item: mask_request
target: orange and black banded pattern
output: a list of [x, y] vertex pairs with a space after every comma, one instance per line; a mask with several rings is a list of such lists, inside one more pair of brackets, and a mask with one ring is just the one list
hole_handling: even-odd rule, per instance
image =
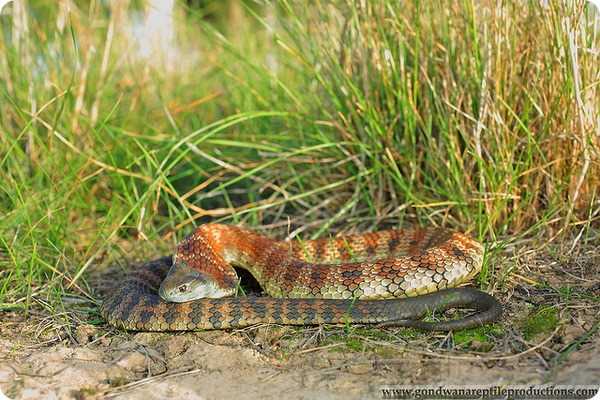
[[[102, 313], [111, 324], [130, 330], [167, 331], [237, 328], [260, 323], [306, 325], [341, 323], [383, 324], [442, 330], [457, 329], [480, 325], [498, 318], [501, 313], [501, 305], [492, 297], [475, 289], [455, 287], [469, 281], [482, 267], [483, 247], [464, 234], [438, 229], [421, 229], [391, 230], [335, 238], [306, 241], [278, 241], [243, 228], [217, 224], [208, 224], [202, 226], [178, 245], [175, 257], [176, 262], [184, 262], [224, 287], [237, 284], [238, 280], [233, 265], [247, 269], [271, 297], [234, 297], [215, 299], [202, 299], [185, 303], [166, 303], [156, 294], [156, 290], [168, 272], [172, 261], [169, 257], [147, 263], [134, 271], [103, 303]], [[427, 313], [460, 307], [476, 309], [477, 313], [459, 320], [435, 322], [424, 322], [420, 320]]]

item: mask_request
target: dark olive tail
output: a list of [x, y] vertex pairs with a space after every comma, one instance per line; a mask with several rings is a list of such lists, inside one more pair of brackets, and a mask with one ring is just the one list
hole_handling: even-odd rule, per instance
[[[380, 325], [387, 326], [401, 326], [433, 331], [444, 331], [457, 330], [481, 326], [499, 319], [503, 312], [501, 304], [493, 297], [477, 289], [464, 287], [448, 289], [416, 297], [402, 299], [402, 307], [394, 312], [398, 317], [387, 321]], [[469, 309], [475, 309], [475, 313], [460, 319], [434, 322], [426, 322], [421, 319], [429, 313], [442, 313], [450, 308]]]

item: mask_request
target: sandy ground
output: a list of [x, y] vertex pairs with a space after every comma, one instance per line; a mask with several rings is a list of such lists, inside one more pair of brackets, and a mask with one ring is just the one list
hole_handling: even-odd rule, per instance
[[[11, 398], [28, 399], [73, 399], [120, 398], [149, 400], [167, 398], [209, 399], [244, 398], [335, 399], [382, 398], [381, 387], [399, 384], [426, 384], [435, 385], [475, 383], [479, 385], [530, 384], [556, 383], [582, 385], [596, 384], [600, 375], [600, 354], [597, 346], [589, 345], [574, 353], [558, 368], [548, 368], [535, 352], [499, 360], [486, 355], [480, 356], [466, 354], [426, 355], [427, 351], [408, 349], [396, 351], [383, 357], [371, 352], [333, 351], [336, 347], [298, 352], [285, 360], [268, 356], [251, 346], [243, 333], [230, 334], [205, 332], [178, 335], [139, 333], [129, 337], [102, 337], [82, 346], [56, 345], [31, 345], [18, 349], [14, 342], [3, 339], [0, 344], [3, 349], [2, 358], [12, 358], [0, 364], [0, 389]], [[96, 328], [84, 327], [81, 331], [97, 334]]]
[[[451, 334], [406, 334], [400, 329], [347, 331], [342, 327], [295, 328], [271, 326], [260, 326], [237, 331], [196, 332], [179, 334], [161, 333], [128, 333], [115, 330], [90, 317], [71, 312], [51, 318], [44, 311], [32, 312], [27, 316], [20, 313], [4, 313], [0, 327], [0, 390], [11, 399], [82, 399], [115, 398], [146, 400], [168, 398], [209, 399], [248, 398], [275, 399], [337, 399], [382, 398], [382, 388], [392, 385], [424, 385], [473, 384], [478, 385], [541, 384], [600, 385], [599, 306], [600, 290], [598, 257], [594, 250], [576, 258], [524, 256], [507, 264], [526, 263], [529, 282], [517, 279], [495, 293], [507, 306], [507, 313], [499, 324], [503, 332], [485, 341], [474, 340], [462, 344]], [[532, 310], [551, 305], [558, 310], [559, 324], [526, 339], [523, 333], [523, 322]]]

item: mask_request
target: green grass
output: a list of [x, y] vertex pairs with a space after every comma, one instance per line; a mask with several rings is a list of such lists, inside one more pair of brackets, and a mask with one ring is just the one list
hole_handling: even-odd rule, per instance
[[541, 334], [549, 334], [559, 325], [559, 318], [557, 309], [553, 306], [536, 309], [532, 311], [523, 323], [521, 328], [525, 339], [530, 340]]
[[583, 230], [581, 240], [595, 240], [587, 232], [597, 225], [599, 176], [597, 122], [599, 118], [598, 37], [591, 28], [596, 14], [581, 1], [568, 6], [551, 4], [545, 8], [534, 2], [394, 2], [373, 1], [363, 9], [351, 1], [317, 2], [311, 7], [285, 1], [272, 5], [234, 2], [195, 11], [178, 6], [178, 39], [184, 56], [169, 70], [157, 59], [139, 60], [127, 42], [126, 1], [105, 9], [102, 2], [76, 3], [67, 15], [57, 2], [41, 1], [9, 6], [0, 19], [0, 207], [0, 310], [25, 309], [37, 303], [53, 311], [65, 294], [94, 297], [87, 278], [92, 270], [134, 254], [138, 246], [164, 253], [196, 225], [214, 220], [270, 227], [269, 233], [282, 236], [289, 232], [307, 239], [346, 229], [367, 230], [409, 223], [442, 225], [464, 230], [487, 242], [493, 254], [486, 263], [482, 285], [496, 282], [493, 253], [514, 239], [538, 234], [555, 240]]
[[555, 365], [557, 365], [564, 361], [574, 352], [580, 349], [583, 344], [589, 341], [593, 340], [594, 335], [597, 333], [600, 328], [600, 322], [596, 322], [588, 331], [571, 342], [566, 344], [554, 357], [551, 362]]
[[[397, 352], [403, 341], [410, 341], [427, 338], [431, 339], [433, 334], [410, 328], [388, 331], [377, 328], [349, 326], [342, 330], [334, 329], [330, 332], [325, 331], [325, 338], [320, 345], [325, 347], [338, 344], [344, 345], [332, 347], [328, 351], [335, 352], [363, 352], [368, 349], [382, 355], [389, 353], [397, 356]], [[500, 338], [504, 337], [505, 331], [498, 323], [485, 326], [453, 332], [451, 347], [482, 352], [492, 351]], [[393, 349], [388, 346], [393, 343], [397, 347]]]
[[[384, 330], [373, 328], [368, 328], [352, 326], [347, 326], [342, 330], [334, 329], [330, 332], [325, 331], [325, 338], [320, 345], [323, 346], [335, 345], [341, 343], [345, 345], [332, 347], [328, 351], [335, 352], [343, 352], [347, 351], [356, 352], [364, 352], [367, 348], [380, 353], [385, 353], [385, 347], [379, 344], [393, 342], [398, 341], [394, 335]], [[403, 338], [414, 338], [419, 334], [416, 330], [409, 329], [404, 329], [400, 332]]]
[[494, 339], [504, 336], [504, 329], [496, 324], [492, 324], [476, 328], [462, 330], [454, 333], [453, 337], [455, 345], [462, 348], [473, 348], [478, 351], [490, 351], [494, 346]]

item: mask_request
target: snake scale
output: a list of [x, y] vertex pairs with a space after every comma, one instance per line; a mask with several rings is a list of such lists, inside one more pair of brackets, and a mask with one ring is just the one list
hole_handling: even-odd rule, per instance
[[[305, 241], [279, 241], [239, 227], [217, 224], [204, 224], [178, 245], [174, 257], [164, 257], [144, 264], [129, 274], [103, 302], [100, 312], [111, 325], [130, 330], [170, 331], [238, 328], [260, 323], [303, 325], [354, 323], [406, 326], [429, 330], [451, 330], [478, 326], [499, 318], [502, 311], [501, 305], [490, 295], [472, 288], [454, 288], [468, 281], [481, 270], [484, 247], [464, 234], [436, 228], [409, 228]], [[270, 297], [235, 296], [240, 282], [232, 265], [246, 269], [253, 275]], [[470, 308], [477, 312], [460, 319], [426, 322], [421, 319], [428, 314], [442, 312], [450, 308]]]

